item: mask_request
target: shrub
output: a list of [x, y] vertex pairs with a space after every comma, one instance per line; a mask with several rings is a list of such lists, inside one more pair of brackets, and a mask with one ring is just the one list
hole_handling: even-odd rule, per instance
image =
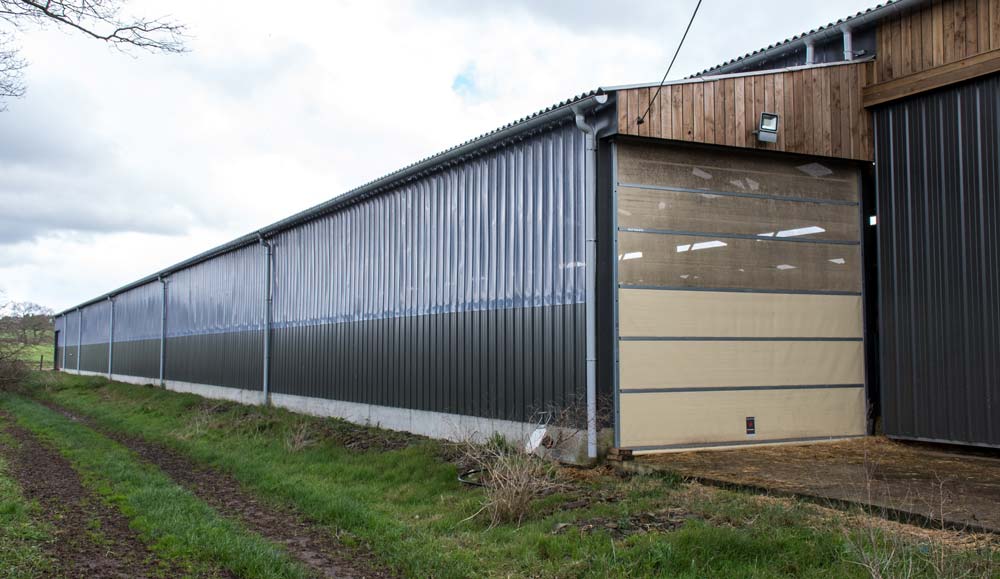
[[555, 477], [555, 465], [523, 450], [523, 445], [512, 444], [502, 436], [496, 434], [483, 444], [471, 442], [463, 443], [464, 463], [472, 465], [481, 472], [480, 483], [484, 489], [483, 506], [470, 519], [484, 513], [488, 515], [492, 526], [504, 523], [520, 524], [529, 513], [534, 501], [553, 492], [562, 486]]

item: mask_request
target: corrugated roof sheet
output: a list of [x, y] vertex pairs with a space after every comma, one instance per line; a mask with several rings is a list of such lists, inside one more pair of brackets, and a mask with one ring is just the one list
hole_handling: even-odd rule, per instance
[[890, 0], [882, 4], [879, 4], [873, 7], [812, 30], [795, 35], [780, 42], [754, 51], [715, 66], [693, 75], [688, 78], [692, 78], [710, 74], [714, 71], [739, 63], [749, 58], [771, 51], [785, 47], [790, 44], [804, 38], [843, 24], [899, 3], [902, 0]]

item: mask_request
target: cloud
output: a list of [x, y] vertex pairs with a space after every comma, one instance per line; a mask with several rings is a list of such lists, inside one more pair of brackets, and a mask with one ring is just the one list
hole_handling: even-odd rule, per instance
[[469, 63], [463, 70], [456, 75], [452, 83], [452, 90], [464, 100], [468, 102], [480, 101], [485, 96], [478, 85], [476, 68], [475, 63]]
[[472, 0], [420, 0], [420, 8], [440, 17], [457, 17], [471, 22], [484, 17], [510, 17], [518, 19], [536, 19], [546, 25], [586, 33], [610, 31], [632, 35], [641, 35], [651, 31], [663, 30], [665, 24], [685, 14], [689, 15], [695, 2], [669, 2], [634, 0], [620, 0], [613, 5], [599, 2], [582, 2], [578, 0], [549, 0], [542, 2], [531, 0], [508, 0], [504, 2], [484, 2]]
[[[36, 301], [60, 310], [337, 195], [415, 161], [596, 86], [659, 80], [694, 3], [631, 0], [614, 4], [565, 0], [492, 3], [454, 0], [400, 0], [388, 3], [347, 0], [311, 4], [307, 10], [274, 10], [261, 3], [146, 0], [136, 10], [155, 15], [169, 13], [188, 26], [194, 38], [186, 55], [125, 55], [75, 33], [27, 30], [18, 40], [31, 64], [25, 75], [29, 93], [0, 114], [0, 284], [14, 299]], [[719, 1], [704, 4], [672, 77], [690, 73], [857, 10], [870, 2], [840, 0], [807, 5], [797, 0]]]

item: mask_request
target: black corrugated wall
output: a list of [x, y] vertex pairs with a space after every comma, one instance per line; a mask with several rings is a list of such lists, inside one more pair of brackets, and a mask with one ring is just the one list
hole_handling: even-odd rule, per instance
[[883, 106], [875, 111], [878, 203], [882, 411], [885, 431], [890, 436], [1000, 447], [1000, 179], [1000, 76], [995, 75]]

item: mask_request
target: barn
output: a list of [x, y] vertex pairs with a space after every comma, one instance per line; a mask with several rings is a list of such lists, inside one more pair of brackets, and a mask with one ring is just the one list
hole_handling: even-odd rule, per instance
[[1000, 447], [1000, 315], [998, 219], [1000, 208], [1000, 0], [898, 0], [803, 34], [680, 81], [602, 88], [577, 96], [68, 310], [57, 315], [56, 359], [63, 371], [94, 374], [252, 404], [267, 404], [450, 439], [499, 432], [521, 438], [540, 426], [580, 433], [571, 452], [584, 459], [609, 446], [647, 452], [820, 441], [882, 432], [900, 438]]

